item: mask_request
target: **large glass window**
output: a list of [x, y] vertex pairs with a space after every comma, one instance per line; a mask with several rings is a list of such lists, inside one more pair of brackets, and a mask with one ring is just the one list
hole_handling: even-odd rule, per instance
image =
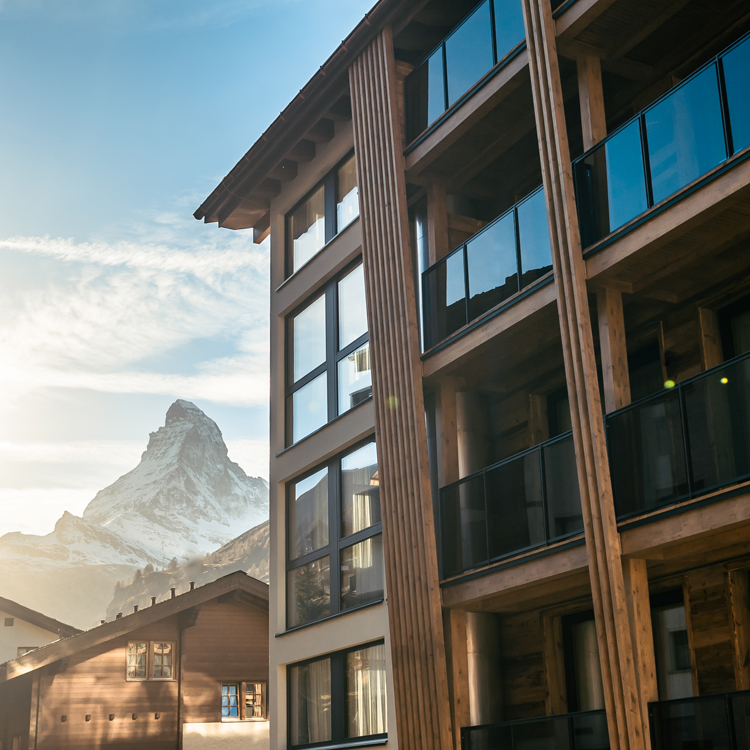
[[584, 612], [564, 617], [562, 623], [568, 705], [568, 710], [573, 712], [599, 710], [604, 708], [604, 696], [595, 622], [593, 612]]
[[310, 260], [335, 236], [359, 216], [359, 205], [356, 162], [354, 154], [350, 154], [347, 158], [328, 174], [320, 184], [293, 209], [287, 215], [287, 275], [294, 273]]
[[370, 349], [366, 311], [363, 266], [359, 264], [328, 284], [322, 294], [289, 317], [287, 323], [288, 347], [287, 428], [287, 444], [295, 443], [371, 396], [372, 390]]
[[317, 743], [341, 744], [354, 739], [385, 739], [387, 734], [386, 654], [383, 642], [329, 654], [325, 657], [288, 666], [290, 746], [294, 748], [313, 746]]
[[384, 574], [378, 465], [376, 444], [372, 440], [337, 458], [308, 476], [290, 484], [287, 491], [287, 627], [292, 628], [380, 600], [384, 593]]
[[669, 700], [694, 696], [692, 671], [691, 667], [692, 663], [685, 606], [682, 589], [652, 597], [652, 621], [659, 700]]

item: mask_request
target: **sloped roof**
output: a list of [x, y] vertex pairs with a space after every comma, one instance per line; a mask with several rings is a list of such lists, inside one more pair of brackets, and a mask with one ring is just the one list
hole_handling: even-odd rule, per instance
[[81, 630], [72, 626], [61, 622], [42, 613], [27, 607], [7, 598], [0, 597], [0, 611], [4, 612], [13, 617], [36, 626], [46, 631], [59, 634], [61, 638], [65, 638], [81, 632]]
[[54, 642], [0, 665], [0, 683], [10, 680], [129, 633], [163, 619], [177, 615], [201, 604], [228, 594], [239, 594], [239, 601], [266, 612], [268, 612], [269, 585], [249, 576], [242, 571], [237, 571], [202, 586], [133, 613], [105, 623], [86, 631], [79, 631], [74, 635]]

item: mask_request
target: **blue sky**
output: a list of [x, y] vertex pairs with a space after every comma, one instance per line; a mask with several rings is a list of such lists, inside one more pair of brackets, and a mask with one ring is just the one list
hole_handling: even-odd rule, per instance
[[136, 464], [151, 432], [163, 424], [165, 411], [175, 398], [191, 399], [220, 425], [233, 457], [251, 474], [267, 476], [268, 310], [268, 247], [253, 245], [247, 233], [224, 230], [195, 221], [191, 214], [369, 9], [372, 0], [51, 0], [0, 0], [0, 204], [0, 531], [49, 532], [64, 509], [79, 514], [94, 494]]

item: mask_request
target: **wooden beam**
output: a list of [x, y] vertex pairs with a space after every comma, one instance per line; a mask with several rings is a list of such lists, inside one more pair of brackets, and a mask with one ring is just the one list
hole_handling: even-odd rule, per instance
[[262, 243], [270, 233], [270, 212], [267, 212], [261, 219], [257, 221], [253, 227], [253, 241], [256, 245]]
[[546, 682], [545, 707], [547, 715], [553, 715], [564, 714], [568, 712], [567, 689], [565, 673], [564, 648], [562, 626], [562, 619], [560, 615], [547, 612], [541, 614], [542, 620], [544, 659], [544, 663]]
[[541, 394], [533, 393], [529, 395], [529, 418], [528, 416], [529, 444], [532, 446], [537, 445], [549, 439], [549, 424], [547, 402], [547, 398], [546, 394]]
[[279, 180], [266, 178], [255, 188], [251, 194], [251, 198], [261, 199], [277, 197], [281, 191], [281, 185]]
[[447, 658], [454, 746], [455, 750], [461, 750], [461, 728], [471, 725], [469, 692], [467, 638], [467, 630], [466, 626], [467, 614], [464, 610], [449, 609], [444, 611], [443, 616]]
[[331, 141], [333, 139], [335, 130], [333, 120], [326, 118], [320, 118], [306, 133], [306, 138], [318, 143], [327, 142]]
[[307, 139], [302, 139], [291, 149], [289, 151], [286, 158], [299, 162], [309, 162], [313, 160], [316, 154], [316, 145], [314, 141]]
[[336, 121], [347, 121], [351, 120], [352, 116], [351, 99], [348, 95], [344, 95], [334, 103], [326, 113], [327, 118]]
[[573, 38], [594, 21], [613, 4], [615, 0], [578, 0], [555, 21], [555, 32], [558, 37]]
[[284, 159], [273, 169], [269, 172], [268, 177], [275, 180], [282, 182], [290, 181], [297, 177], [298, 166], [296, 161], [289, 159]]
[[729, 571], [729, 598], [732, 627], [735, 673], [737, 690], [750, 690], [750, 573], [747, 568]]
[[702, 366], [705, 371], [719, 365], [724, 361], [719, 327], [718, 316], [715, 310], [699, 307], [697, 307], [700, 333], [700, 345]]
[[602, 82], [601, 63], [600, 59], [593, 55], [589, 54], [578, 57], [576, 61], [577, 65], [579, 95], [583, 135], [584, 151], [588, 150], [606, 137], [607, 129]]
[[438, 180], [432, 180], [427, 188], [427, 228], [429, 261], [431, 265], [446, 256], [450, 249], [448, 245], [448, 215], [446, 189], [445, 182]]
[[597, 308], [605, 408], [607, 413], [615, 411], [628, 405], [631, 400], [624, 319], [621, 293], [616, 289], [604, 288], [597, 291]]
[[457, 416], [456, 411], [456, 381], [451, 378], [444, 378], [440, 381], [436, 398], [436, 417], [438, 452], [438, 481], [440, 488], [458, 480]]

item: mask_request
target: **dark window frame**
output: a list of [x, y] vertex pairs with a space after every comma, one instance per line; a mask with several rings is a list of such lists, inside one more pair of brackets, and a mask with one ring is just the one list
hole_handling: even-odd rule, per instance
[[[324, 426], [340, 416], [338, 412], [338, 363], [370, 341], [369, 325], [368, 331], [342, 349], [339, 349], [339, 302], [338, 283], [363, 264], [361, 256], [348, 265], [328, 282], [287, 315], [285, 323], [286, 346], [285, 351], [285, 443], [287, 448], [310, 436], [306, 435], [295, 441], [293, 434], [294, 423], [293, 402], [293, 395], [321, 375], [327, 372], [327, 417]], [[325, 361], [293, 383], [294, 318], [315, 302], [325, 296], [325, 316], [326, 356]], [[368, 396], [359, 403], [367, 402], [372, 396]], [[351, 411], [361, 404], [357, 404], [345, 412]]]
[[[303, 268], [315, 257], [321, 253], [330, 242], [338, 236], [340, 232], [352, 225], [357, 219], [353, 219], [350, 223], [341, 228], [337, 227], [337, 207], [338, 191], [337, 176], [341, 167], [356, 154], [352, 148], [326, 175], [323, 179], [316, 183], [285, 215], [285, 260], [284, 264], [286, 280]], [[307, 261], [301, 265], [298, 269], [294, 270], [294, 254], [293, 241], [289, 227], [291, 215], [301, 206], [322, 186], [324, 187], [325, 235], [323, 246]]]
[[[338, 746], [346, 747], [355, 743], [361, 745], [370, 742], [379, 744], [388, 739], [388, 732], [384, 733], [352, 738], [346, 738], [346, 656], [350, 653], [385, 644], [382, 638], [375, 641], [364, 643], [338, 651], [324, 654], [311, 658], [292, 663], [287, 665], [287, 727], [288, 747], [292, 750], [299, 750], [310, 748]], [[331, 739], [327, 741], [297, 745], [291, 744], [292, 728], [292, 689], [289, 675], [292, 668], [307, 665], [330, 658], [331, 664]], [[386, 704], [390, 698], [386, 693]]]
[[[341, 537], [342, 529], [341, 511], [342, 489], [342, 480], [341, 461], [358, 450], [371, 443], [377, 444], [376, 436], [373, 434], [351, 446], [347, 450], [337, 454], [328, 461], [287, 482], [285, 496], [285, 557], [286, 631], [295, 630], [332, 617], [360, 610], [383, 599], [366, 602], [357, 606], [341, 608], [341, 553], [346, 549], [365, 540], [382, 534], [382, 521], [345, 537]], [[289, 510], [293, 497], [294, 485], [325, 468], [328, 472], [328, 544], [312, 552], [290, 560], [290, 533]], [[330, 593], [330, 605], [328, 614], [320, 618], [290, 626], [290, 618], [288, 592], [290, 572], [325, 557], [329, 557]]]

